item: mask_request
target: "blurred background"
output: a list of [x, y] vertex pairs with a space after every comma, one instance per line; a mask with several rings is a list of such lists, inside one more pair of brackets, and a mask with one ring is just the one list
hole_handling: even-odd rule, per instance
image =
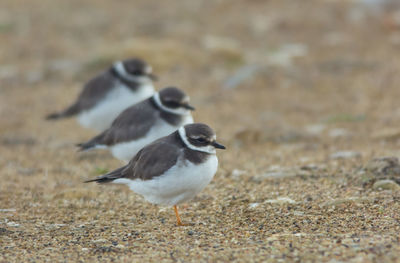
[[[337, 197], [360, 195], [361, 185], [358, 181], [357, 170], [372, 158], [387, 156], [399, 156], [400, 120], [399, 98], [400, 94], [400, 2], [395, 0], [295, 0], [131, 1], [62, 1], [46, 0], [38, 1], [2, 0], [0, 4], [0, 190], [1, 208], [14, 210], [3, 212], [3, 226], [10, 240], [21, 240], [13, 226], [6, 223], [13, 222], [27, 233], [42, 233], [47, 227], [38, 227], [38, 221], [47, 218], [54, 224], [67, 224], [60, 218], [71, 209], [77, 209], [73, 224], [83, 224], [103, 208], [109, 221], [100, 223], [120, 222], [112, 215], [108, 215], [106, 207], [122, 212], [133, 205], [159, 223], [159, 210], [151, 205], [131, 201], [140, 199], [119, 188], [100, 188], [80, 184], [83, 180], [116, 168], [121, 164], [104, 152], [77, 154], [74, 144], [92, 137], [93, 133], [80, 127], [73, 119], [59, 122], [46, 122], [43, 116], [68, 105], [75, 99], [85, 82], [111, 65], [114, 61], [138, 56], [150, 63], [159, 79], [155, 84], [157, 90], [170, 84], [180, 87], [189, 94], [196, 109], [194, 120], [207, 123], [216, 130], [220, 141], [230, 148], [220, 154], [220, 169], [214, 181], [197, 202], [199, 208], [185, 212], [199, 220], [207, 215], [206, 206], [218, 207], [233, 195], [244, 202], [233, 202], [226, 215], [255, 203], [284, 196], [296, 201], [307, 200], [320, 204]], [[262, 210], [230, 222], [232, 228], [248, 231], [243, 218], [282, 214], [282, 207], [263, 206]], [[393, 256], [398, 249], [384, 247], [393, 241], [395, 233], [388, 233], [377, 243], [379, 255]], [[327, 229], [326, 243], [318, 244], [325, 248], [337, 243]], [[309, 242], [300, 256], [313, 255], [314, 240]], [[395, 221], [378, 221], [388, 229], [398, 225], [398, 214]], [[275, 228], [268, 226], [268, 230], [254, 240], [264, 240]], [[361, 231], [342, 224], [339, 232]], [[255, 243], [249, 246], [257, 256], [262, 254]], [[335, 220], [347, 212], [340, 211], [329, 220]], [[290, 222], [282, 231], [294, 232]], [[394, 207], [388, 207], [382, 208], [387, 216]], [[74, 245], [63, 243], [73, 252], [77, 249]], [[348, 214], [366, 213], [364, 209], [353, 211]], [[161, 215], [169, 220], [169, 213], [162, 210]], [[41, 249], [48, 240], [35, 244]], [[282, 256], [280, 250], [267, 252]], [[341, 255], [354, 255], [351, 249]], [[83, 209], [89, 218], [81, 218]], [[98, 229], [94, 227], [92, 235], [97, 235]], [[88, 241], [86, 247], [97, 247]], [[144, 224], [142, 235], [148, 230]], [[244, 242], [229, 247], [243, 246]], [[250, 227], [262, 229], [259, 224]], [[277, 182], [277, 178], [287, 178]]]

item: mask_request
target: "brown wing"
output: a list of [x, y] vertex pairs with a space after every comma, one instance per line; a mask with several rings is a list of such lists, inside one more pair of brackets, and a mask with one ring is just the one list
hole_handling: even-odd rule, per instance
[[149, 180], [155, 177], [159, 176], [163, 174], [174, 165], [175, 165], [180, 155], [183, 155], [183, 148], [179, 147], [179, 145], [171, 143], [167, 140], [160, 139], [142, 149], [130, 162], [130, 170], [127, 177], [132, 179], [139, 178], [143, 180]]
[[80, 111], [89, 109], [96, 105], [99, 101], [105, 97], [110, 90], [114, 87], [115, 79], [109, 71], [107, 71], [90, 80], [85, 86], [83, 90], [79, 96], [76, 103]]
[[163, 174], [175, 164], [180, 156], [183, 155], [183, 148], [181, 147], [181, 143], [177, 138], [177, 134], [176, 132], [168, 136], [162, 138], [148, 145], [138, 152], [134, 158], [126, 165], [114, 171], [87, 182], [91, 182], [95, 181], [99, 183], [104, 183], [112, 181], [116, 179], [123, 178], [136, 179], [149, 180]]
[[156, 121], [159, 115], [159, 110], [152, 106], [150, 99], [148, 99], [130, 107], [122, 112], [114, 121], [109, 129], [85, 143], [82, 143], [78, 145], [83, 151], [94, 147], [97, 145], [105, 145], [110, 146], [119, 143], [134, 140], [143, 137], [151, 128]]

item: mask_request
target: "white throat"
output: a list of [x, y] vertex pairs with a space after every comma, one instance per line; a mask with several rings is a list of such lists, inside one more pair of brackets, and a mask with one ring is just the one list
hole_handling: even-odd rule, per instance
[[150, 78], [146, 76], [134, 76], [128, 73], [125, 68], [123, 64], [124, 63], [120, 61], [113, 63], [113, 68], [117, 71], [118, 75], [122, 77], [124, 79], [131, 82], [135, 82], [141, 84], [145, 84], [150, 83], [152, 82]]
[[182, 108], [172, 109], [165, 106], [162, 103], [158, 92], [153, 95], [153, 97], [155, 102], [157, 106], [163, 110], [163, 111], [168, 112], [173, 114], [182, 115], [190, 115], [190, 110], [189, 110]]
[[207, 153], [211, 154], [215, 154], [216, 153], [216, 149], [212, 146], [210, 145], [201, 147], [195, 146], [190, 143], [187, 138], [186, 133], [184, 126], [183, 126], [178, 129], [178, 132], [182, 140], [187, 147], [193, 150]]

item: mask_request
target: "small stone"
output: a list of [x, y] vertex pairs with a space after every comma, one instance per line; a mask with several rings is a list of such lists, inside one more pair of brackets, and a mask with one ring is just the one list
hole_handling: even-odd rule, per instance
[[351, 151], [341, 151], [331, 154], [330, 157], [332, 159], [348, 159], [361, 157], [361, 154], [359, 152]]
[[13, 208], [9, 208], [11, 209], [0, 209], [0, 212], [14, 212], [17, 210]]
[[290, 170], [283, 170], [279, 171], [268, 171], [262, 175], [264, 176], [262, 177], [271, 178], [279, 178], [292, 177], [296, 176], [296, 173], [294, 171]]
[[279, 204], [288, 203], [292, 204], [297, 203], [295, 201], [288, 197], [279, 197], [276, 199], [270, 199], [265, 201], [265, 203], [277, 203]]
[[304, 216], [305, 213], [302, 211], [293, 211], [293, 215], [298, 216]]
[[61, 227], [66, 226], [66, 224], [52, 224], [49, 226], [53, 226], [58, 228]]
[[115, 246], [115, 248], [122, 249], [126, 248], [125, 247], [124, 245], [120, 244], [119, 244]]
[[15, 222], [9, 221], [11, 222], [7, 222], [7, 226], [14, 227], [18, 227], [21, 225]]
[[206, 35], [203, 39], [202, 43], [205, 48], [213, 50], [218, 49], [228, 49], [226, 48], [233, 49], [240, 49], [240, 46], [238, 41], [233, 38], [227, 38], [229, 37], [210, 35]]
[[260, 70], [258, 66], [256, 65], [245, 65], [237, 70], [234, 74], [226, 79], [223, 85], [224, 89], [233, 89], [250, 79]]
[[393, 190], [395, 191], [400, 190], [400, 186], [395, 182], [391, 180], [378, 180], [380, 181], [376, 181], [373, 185], [372, 188], [376, 190]]
[[87, 248], [82, 248], [81, 250], [85, 252], [85, 251], [89, 251], [89, 249]]
[[246, 172], [247, 171], [236, 169], [235, 169], [231, 172], [231, 176], [234, 177], [239, 177], [245, 174]]
[[109, 241], [106, 239], [100, 239], [92, 241], [94, 243], [105, 243]]
[[250, 203], [249, 206], [250, 209], [253, 209], [259, 206], [259, 203]]
[[311, 174], [309, 170], [296, 168], [285, 167], [275, 166], [271, 166], [270, 169], [260, 176], [263, 178], [283, 178], [299, 176], [307, 176]]
[[268, 64], [276, 66], [286, 67], [290, 67], [294, 58], [304, 56], [308, 53], [308, 49], [307, 46], [301, 43], [288, 43], [283, 45], [273, 52], [270, 53], [267, 58]]
[[337, 129], [333, 129], [329, 131], [329, 136], [333, 138], [346, 137], [347, 137], [351, 134], [346, 130], [341, 128], [335, 128]]
[[326, 125], [322, 124], [311, 124], [313, 125], [309, 125], [305, 127], [306, 132], [312, 135], [319, 135], [326, 129]]

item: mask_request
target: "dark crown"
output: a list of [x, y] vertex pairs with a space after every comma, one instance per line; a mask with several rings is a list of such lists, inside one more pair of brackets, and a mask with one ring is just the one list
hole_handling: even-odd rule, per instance
[[215, 133], [212, 128], [211, 129], [208, 125], [201, 123], [194, 123], [192, 124], [188, 124], [184, 126], [186, 132], [186, 136], [189, 137], [202, 137], [206, 138], [211, 139], [215, 136]]
[[147, 73], [146, 71], [149, 66], [146, 62], [142, 60], [137, 58], [135, 58], [131, 59], [125, 60], [121, 63], [123, 63], [125, 69], [129, 74], [138, 75], [144, 75]]
[[165, 103], [174, 102], [179, 103], [186, 99], [187, 98], [186, 94], [182, 91], [179, 89], [175, 87], [168, 87], [159, 91], [160, 98], [164, 105]]

